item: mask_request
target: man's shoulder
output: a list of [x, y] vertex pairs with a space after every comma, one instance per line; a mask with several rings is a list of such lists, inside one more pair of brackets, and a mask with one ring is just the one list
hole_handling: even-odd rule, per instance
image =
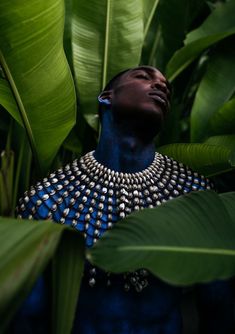
[[214, 185], [212, 181], [208, 178], [184, 164], [170, 157], [165, 155], [159, 154], [160, 158], [163, 162], [165, 175], [168, 175], [169, 183], [172, 182], [177, 184], [179, 190], [183, 190], [183, 193], [187, 193], [193, 191], [205, 190], [209, 190], [214, 189]]
[[[65, 210], [71, 203], [69, 202], [74, 201], [74, 197], [79, 196], [80, 192], [75, 190], [75, 188], [79, 189], [79, 177], [81, 173], [80, 168], [79, 170], [77, 160], [75, 160], [70, 164], [68, 164], [52, 173], [47, 177], [38, 182], [27, 191], [25, 192], [23, 197], [19, 201], [16, 211], [19, 218], [32, 219], [51, 219], [62, 222], [65, 214]], [[73, 197], [70, 197], [72, 193]]]

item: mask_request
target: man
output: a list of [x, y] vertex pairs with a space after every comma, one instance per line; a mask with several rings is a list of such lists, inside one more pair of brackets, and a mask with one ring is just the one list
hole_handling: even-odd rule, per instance
[[[180, 195], [193, 191], [211, 189], [210, 181], [181, 164], [155, 152], [154, 138], [158, 133], [169, 110], [170, 89], [166, 78], [156, 69], [146, 65], [122, 72], [111, 80], [99, 97], [102, 130], [97, 149], [54, 173], [31, 189], [20, 202], [19, 213], [21, 218], [51, 219], [59, 223], [70, 225], [84, 234], [87, 247], [91, 247], [100, 237], [118, 221], [135, 210], [155, 206]], [[78, 313], [75, 320], [74, 333], [89, 334], [104, 334], [108, 333], [127, 334], [149, 334], [153, 333], [170, 334], [182, 333], [181, 317], [179, 308], [181, 293], [179, 288], [167, 285], [143, 270], [131, 274], [109, 275], [91, 266], [87, 263], [78, 304]], [[38, 295], [45, 290], [41, 285], [33, 290], [33, 295]], [[26, 301], [25, 309], [30, 308]], [[208, 297], [209, 302], [214, 298]], [[230, 333], [225, 329], [224, 333]]]

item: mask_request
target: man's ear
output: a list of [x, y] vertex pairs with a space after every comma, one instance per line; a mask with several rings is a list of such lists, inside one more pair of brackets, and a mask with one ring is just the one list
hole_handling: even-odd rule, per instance
[[106, 91], [102, 91], [100, 95], [98, 97], [99, 102], [103, 104], [110, 105], [111, 105], [112, 97], [112, 90], [108, 90]]

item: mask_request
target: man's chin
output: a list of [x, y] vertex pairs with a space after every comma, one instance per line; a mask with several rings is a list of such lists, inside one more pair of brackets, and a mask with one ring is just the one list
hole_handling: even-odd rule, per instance
[[154, 111], [155, 112], [147, 112], [139, 117], [136, 118], [136, 120], [140, 125], [140, 129], [141, 127], [144, 134], [145, 132], [146, 137], [150, 138], [148, 139], [153, 139], [161, 130], [163, 126], [164, 120], [164, 116], [162, 112], [158, 112]]

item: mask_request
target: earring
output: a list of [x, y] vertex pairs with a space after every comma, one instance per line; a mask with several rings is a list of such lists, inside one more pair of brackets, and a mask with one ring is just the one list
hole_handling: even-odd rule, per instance
[[109, 105], [112, 103], [107, 99], [103, 99], [99, 96], [98, 95], [98, 101], [102, 104]]

